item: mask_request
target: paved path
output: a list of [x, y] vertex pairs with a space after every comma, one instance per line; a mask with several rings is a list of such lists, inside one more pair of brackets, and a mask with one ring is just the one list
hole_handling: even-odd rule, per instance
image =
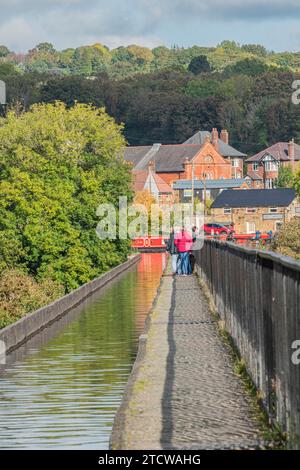
[[234, 373], [229, 351], [223, 342], [209, 312], [208, 306], [196, 277], [164, 277], [159, 296], [151, 316], [151, 322], [147, 332], [147, 342], [143, 352], [139, 356], [128, 387], [123, 405], [117, 417], [112, 438], [112, 447], [126, 449], [233, 449], [256, 448], [259, 444], [258, 424], [253, 414], [249, 400], [240, 380]]

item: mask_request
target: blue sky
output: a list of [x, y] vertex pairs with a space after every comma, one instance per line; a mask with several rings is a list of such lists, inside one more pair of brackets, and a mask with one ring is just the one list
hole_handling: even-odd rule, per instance
[[287, 50], [300, 51], [300, 0], [122, 0], [0, 0], [0, 44], [4, 44], [16, 51], [26, 51], [38, 43], [46, 41], [52, 42], [58, 50], [60, 49], [98, 42], [114, 47], [133, 43], [152, 47], [163, 44], [169, 47], [175, 44], [181, 46], [202, 45], [213, 46], [225, 39], [235, 40], [240, 43], [257, 43], [265, 45], [269, 49], [278, 51]]

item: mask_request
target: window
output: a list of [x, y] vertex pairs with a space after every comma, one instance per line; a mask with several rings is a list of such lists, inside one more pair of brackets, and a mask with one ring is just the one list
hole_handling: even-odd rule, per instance
[[276, 171], [278, 170], [278, 166], [276, 162], [267, 161], [266, 163], [265, 161], [265, 171]]
[[246, 225], [246, 230], [247, 234], [255, 233], [256, 231], [256, 227], [254, 222], [247, 222]]
[[224, 208], [224, 215], [229, 214], [231, 214], [232, 211], [231, 208]]
[[246, 211], [248, 213], [255, 213], [256, 212], [256, 208], [247, 208]]
[[253, 171], [258, 171], [259, 167], [259, 165], [256, 161], [254, 164], [253, 162]]
[[187, 189], [183, 191], [185, 199], [187, 197], [192, 197], [192, 191], [191, 189]]
[[268, 189], [272, 189], [273, 187], [273, 180], [271, 178], [267, 178], [265, 181], [265, 188]]
[[269, 207], [269, 213], [278, 213], [278, 208], [276, 207]]
[[237, 168], [239, 167], [239, 159], [233, 159], [232, 162], [232, 167]]

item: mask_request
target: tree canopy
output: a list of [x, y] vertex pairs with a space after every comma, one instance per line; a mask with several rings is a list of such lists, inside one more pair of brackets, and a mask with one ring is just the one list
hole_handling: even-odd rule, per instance
[[127, 241], [113, 240], [99, 240], [96, 234], [97, 219], [96, 210], [99, 204], [109, 202], [118, 205], [119, 194], [131, 197], [131, 179], [129, 167], [119, 156], [121, 150], [125, 143], [120, 127], [105, 112], [103, 108], [96, 109], [89, 105], [76, 104], [70, 110], [61, 101], [53, 104], [34, 104], [29, 112], [18, 114], [12, 111], [0, 123], [0, 272], [6, 269], [18, 268], [33, 276], [38, 280], [48, 278], [62, 284], [68, 292], [86, 282], [125, 259], [129, 245]]
[[51, 43], [45, 42], [39, 44], [26, 53], [21, 54], [11, 51], [4, 45], [0, 45], [0, 61], [6, 61], [16, 66], [18, 70], [28, 72], [45, 72], [63, 75], [72, 75], [77, 74], [87, 76], [94, 76], [98, 73], [105, 71], [111, 78], [118, 79], [126, 78], [138, 74], [151, 72], [168, 68], [174, 70], [189, 70], [196, 74], [209, 71], [209, 67], [216, 72], [222, 72], [229, 66], [228, 72], [237, 64], [237, 69], [242, 73], [252, 74], [263, 67], [283, 67], [297, 72], [300, 68], [300, 52], [285, 52], [277, 53], [267, 50], [259, 44], [247, 44], [241, 45], [234, 41], [225, 40], [215, 47], [205, 47], [196, 45], [187, 48], [175, 46], [168, 48], [164, 46], [159, 46], [152, 49], [134, 44], [119, 47], [110, 50], [107, 46], [99, 43], [70, 48], [61, 51], [57, 50]]

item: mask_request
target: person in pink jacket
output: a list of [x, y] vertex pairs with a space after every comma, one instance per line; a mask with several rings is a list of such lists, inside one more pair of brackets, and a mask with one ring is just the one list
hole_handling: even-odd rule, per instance
[[182, 231], [176, 233], [174, 242], [179, 254], [179, 258], [178, 263], [179, 263], [178, 270], [178, 274], [187, 275], [191, 274], [190, 254], [191, 248], [192, 250], [193, 241], [192, 237], [186, 229], [182, 227]]

